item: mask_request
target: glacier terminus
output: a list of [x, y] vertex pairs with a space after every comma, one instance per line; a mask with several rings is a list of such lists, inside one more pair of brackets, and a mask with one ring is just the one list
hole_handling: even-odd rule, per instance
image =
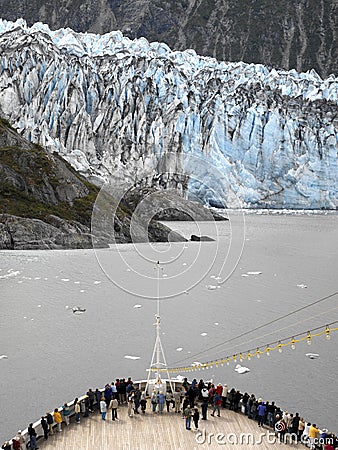
[[[13, 22], [0, 19], [0, 115], [8, 120], [26, 138], [62, 155], [72, 166], [98, 185], [112, 175], [136, 183], [140, 181], [149, 186], [173, 187], [198, 197], [205, 205], [254, 208], [337, 209], [338, 79], [334, 75], [322, 80], [314, 70], [304, 73], [281, 70], [257, 64], [229, 63], [197, 55], [194, 50], [172, 51], [165, 43], [150, 43], [144, 38], [131, 40], [116, 31], [103, 35], [75, 32], [70, 29], [51, 30], [40, 22], [29, 28], [23, 19]], [[164, 155], [173, 155], [162, 164]]]

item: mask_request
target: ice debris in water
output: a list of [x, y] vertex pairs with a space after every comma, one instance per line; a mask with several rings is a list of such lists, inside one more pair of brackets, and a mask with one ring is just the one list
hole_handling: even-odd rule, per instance
[[180, 352], [184, 349], [182, 347], [178, 347], [177, 349], [176, 347], [176, 351]]
[[139, 304], [136, 304], [132, 307], [135, 309], [141, 308], [143, 306]]
[[302, 289], [307, 288], [307, 285], [303, 284], [297, 284], [297, 287], [302, 288]]
[[250, 370], [250, 369], [246, 367], [242, 366], [239, 364], [237, 364], [235, 368], [235, 371], [240, 374], [244, 374], [251, 371]]
[[250, 271], [246, 273], [248, 274], [246, 275], [259, 275], [263, 273], [260, 271]]
[[8, 359], [8, 356], [3, 354], [4, 355], [0, 355], [0, 360], [3, 359]]
[[204, 332], [200, 334], [202, 335], [200, 336], [204, 336], [203, 337], [208, 335], [206, 334], [208, 333]]
[[12, 277], [16, 276], [20, 274], [20, 271], [13, 271], [13, 269], [9, 269], [7, 272], [7, 274], [0, 276], [0, 279], [3, 279]]
[[138, 356], [125, 355], [124, 358], [126, 359], [137, 360], [141, 358]]
[[205, 287], [209, 290], [216, 290], [217, 288], [217, 286], [213, 285], [208, 285]]
[[306, 355], [304, 355], [310, 359], [315, 359], [319, 358], [319, 354], [313, 353], [306, 353]]

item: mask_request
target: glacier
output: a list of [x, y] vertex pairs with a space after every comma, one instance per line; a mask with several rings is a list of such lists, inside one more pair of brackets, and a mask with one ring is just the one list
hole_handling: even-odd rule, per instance
[[46, 24], [38, 23], [29, 28], [23, 19], [12, 22], [0, 19], [0, 113], [26, 138], [62, 155], [73, 167], [94, 182], [101, 184], [112, 176], [117, 183], [130, 183], [175, 188], [184, 194], [199, 198], [205, 205], [254, 208], [337, 209], [338, 79], [332, 76], [322, 80], [314, 70], [303, 73], [282, 70], [257, 64], [231, 63], [197, 55], [193, 50], [173, 51], [164, 43], [150, 43], [144, 38], [131, 40], [118, 31], [102, 35], [75, 32], [70, 29], [50, 30]]

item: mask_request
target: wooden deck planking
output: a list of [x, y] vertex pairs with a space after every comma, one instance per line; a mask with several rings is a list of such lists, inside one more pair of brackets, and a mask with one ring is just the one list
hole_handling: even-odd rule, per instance
[[[261, 449], [265, 450], [284, 449], [294, 449], [296, 445], [278, 444], [280, 443], [270, 444], [263, 439], [262, 444], [233, 444], [219, 445], [213, 439], [211, 444], [198, 444], [195, 438], [197, 433], [192, 422], [192, 431], [185, 430], [185, 421], [181, 415], [173, 412], [160, 414], [153, 414], [148, 409], [146, 414], [135, 415], [131, 418], [127, 416], [127, 408], [122, 406], [118, 410], [119, 420], [114, 422], [111, 419], [111, 411], [107, 415], [107, 420], [103, 421], [98, 413], [91, 414], [89, 418], [81, 418], [81, 423], [78, 425], [72, 422], [68, 428], [63, 422], [63, 431], [52, 436], [46, 441], [39, 439], [38, 444], [40, 449], [47, 450], [146, 450], [214, 450], [230, 446], [233, 449]], [[251, 433], [258, 438], [260, 432], [272, 431], [267, 428], [259, 428], [256, 421], [249, 420], [246, 416], [222, 409], [220, 418], [216, 417], [210, 417], [210, 411], [208, 411], [208, 421], [200, 420], [199, 426], [201, 432], [204, 428], [207, 433], [222, 434], [234, 433], [239, 437], [241, 433]]]

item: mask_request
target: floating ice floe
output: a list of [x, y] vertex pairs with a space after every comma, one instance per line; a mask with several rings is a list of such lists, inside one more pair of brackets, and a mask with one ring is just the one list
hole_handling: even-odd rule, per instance
[[217, 288], [217, 286], [213, 285], [206, 285], [206, 288], [209, 290], [216, 290]]
[[66, 278], [62, 278], [61, 281], [67, 282], [71, 281], [70, 280]]
[[250, 271], [246, 273], [248, 274], [246, 275], [259, 275], [263, 273], [260, 271]]
[[87, 310], [85, 308], [78, 306], [77, 307], [73, 307], [72, 309], [73, 313], [83, 313]]
[[69, 309], [69, 306], [67, 305], [66, 304], [65, 309]]
[[208, 335], [206, 334], [208, 333], [204, 332], [200, 334], [202, 335], [200, 336], [204, 336], [203, 337]]
[[250, 369], [246, 367], [242, 366], [239, 364], [237, 364], [235, 368], [235, 371], [240, 374], [244, 374], [250, 372]]
[[3, 354], [4, 355], [0, 355], [0, 360], [4, 359], [8, 359], [8, 356]]
[[139, 304], [136, 304], [132, 307], [135, 309], [141, 308], [143, 306]]
[[307, 288], [307, 285], [303, 284], [297, 284], [297, 287], [302, 288], [302, 289]]
[[184, 263], [181, 265], [186, 266], [187, 266], [187, 263]]
[[43, 306], [40, 304], [36, 306], [39, 308], [41, 308]]
[[166, 274], [161, 275], [164, 277], [165, 277], [169, 276]]
[[101, 281], [94, 281], [94, 285], [97, 285], [101, 283]]
[[245, 277], [249, 277], [249, 275], [247, 274], [243, 274], [240, 276]]
[[138, 356], [125, 355], [124, 358], [126, 359], [137, 360], [141, 358]]
[[177, 349], [176, 347], [176, 351], [180, 352], [184, 349], [182, 347], [178, 347]]
[[80, 290], [80, 293], [84, 293], [86, 291], [84, 290]]
[[215, 279], [217, 277], [215, 275], [211, 275], [210, 278]]
[[218, 326], [220, 324], [217, 322], [215, 322], [214, 325]]
[[80, 284], [80, 281], [74, 281], [74, 284]]
[[0, 279], [3, 279], [12, 277], [16, 276], [20, 274], [20, 271], [14, 271], [11, 269], [9, 269], [7, 273], [7, 274], [0, 276]]
[[304, 355], [310, 359], [315, 359], [319, 358], [319, 354], [313, 353], [306, 353], [306, 355]]

